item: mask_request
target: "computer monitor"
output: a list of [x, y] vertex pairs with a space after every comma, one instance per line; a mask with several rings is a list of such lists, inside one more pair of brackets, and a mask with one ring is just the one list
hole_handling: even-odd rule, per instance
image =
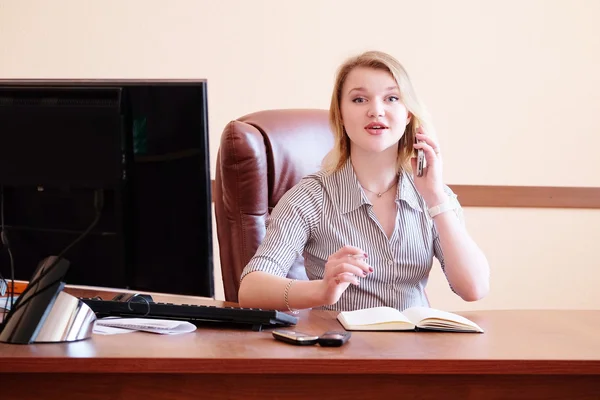
[[[71, 263], [64, 282], [71, 284], [210, 297], [214, 297], [211, 204], [211, 184], [206, 81], [130, 80], [0, 80], [0, 181], [3, 227], [8, 243], [0, 251], [0, 272], [9, 279], [11, 268], [8, 249], [13, 256], [15, 279], [30, 280], [40, 262], [72, 245], [63, 257]], [[98, 223], [79, 241], [73, 244], [91, 225], [100, 206]]]

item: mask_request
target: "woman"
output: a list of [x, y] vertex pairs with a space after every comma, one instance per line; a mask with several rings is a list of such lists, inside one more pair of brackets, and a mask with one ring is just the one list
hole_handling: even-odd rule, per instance
[[[336, 139], [334, 148], [327, 156], [322, 170], [303, 179], [283, 196], [269, 218], [265, 239], [242, 273], [239, 300], [241, 306], [292, 311], [308, 308], [351, 310], [384, 305], [402, 309], [417, 306], [428, 306], [425, 288], [434, 257], [438, 258], [453, 291], [466, 301], [475, 301], [486, 295], [489, 287], [489, 267], [485, 256], [470, 237], [463, 224], [461, 207], [452, 191], [443, 182], [440, 150], [429, 121], [413, 90], [409, 77], [399, 62], [385, 53], [370, 51], [348, 60], [340, 67], [331, 99], [330, 120]], [[307, 281], [285, 278], [298, 254], [304, 255]], [[414, 153], [421, 148], [427, 165], [422, 176], [415, 176], [416, 164]]]

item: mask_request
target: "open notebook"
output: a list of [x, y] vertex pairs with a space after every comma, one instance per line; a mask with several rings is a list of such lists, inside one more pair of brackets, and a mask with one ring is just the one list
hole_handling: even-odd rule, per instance
[[374, 307], [353, 311], [339, 312], [337, 318], [346, 330], [387, 331], [431, 330], [453, 332], [475, 332], [482, 333], [485, 331], [475, 323], [462, 316], [448, 312], [425, 307], [414, 307], [407, 309], [402, 312], [396, 309], [389, 307]]

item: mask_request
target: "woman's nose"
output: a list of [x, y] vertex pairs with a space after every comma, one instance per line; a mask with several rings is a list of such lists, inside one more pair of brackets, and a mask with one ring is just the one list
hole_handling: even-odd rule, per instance
[[375, 102], [372, 102], [368, 112], [369, 113], [369, 117], [373, 118], [382, 116], [385, 114], [384, 110], [384, 106], [382, 103], [378, 101], [373, 101]]

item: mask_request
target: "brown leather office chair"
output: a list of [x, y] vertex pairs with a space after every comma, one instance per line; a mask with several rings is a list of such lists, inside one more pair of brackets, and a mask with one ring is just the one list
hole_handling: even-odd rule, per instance
[[[237, 302], [241, 272], [254, 254], [264, 237], [266, 218], [285, 192], [297, 183], [303, 176], [319, 170], [323, 158], [333, 146], [333, 135], [328, 122], [328, 110], [297, 109], [293, 110], [266, 110], [247, 115], [230, 122], [222, 133], [217, 159], [214, 193], [215, 211], [223, 282], [226, 301]], [[301, 256], [287, 276], [299, 279], [307, 279]]]

